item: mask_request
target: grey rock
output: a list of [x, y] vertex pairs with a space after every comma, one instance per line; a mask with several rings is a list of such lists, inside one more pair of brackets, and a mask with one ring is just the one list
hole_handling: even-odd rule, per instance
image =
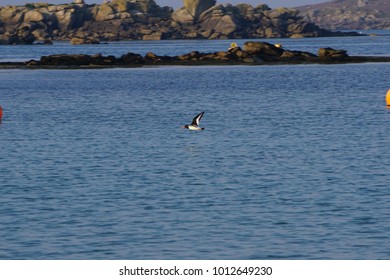
[[250, 54], [256, 55], [275, 56], [280, 56], [282, 55], [284, 51], [283, 49], [269, 43], [263, 42], [257, 42], [249, 41], [244, 44], [243, 49]]
[[216, 0], [183, 0], [184, 4], [184, 6], [191, 15], [196, 19], [205, 11], [207, 10], [216, 4]]
[[336, 59], [341, 60], [345, 59], [349, 57], [346, 50], [339, 50], [331, 48], [320, 48], [318, 51], [318, 55], [320, 59]]
[[51, 5], [44, 3], [27, 4], [22, 6], [12, 6], [0, 7], [0, 44], [26, 44], [47, 39], [54, 40], [70, 40], [74, 38], [90, 39], [102, 41], [125, 40], [198, 39], [245, 38], [278, 37], [295, 37], [328, 36], [335, 33], [325, 31], [317, 26], [306, 21], [294, 10], [283, 8], [272, 10], [265, 4], [254, 7], [247, 4], [241, 4], [234, 6], [230, 4], [222, 5], [215, 5], [216, 0], [201, 0], [183, 1], [184, 7], [175, 11], [168, 7], [159, 7], [154, 0], [112, 0], [99, 5], [87, 5], [80, 0], [70, 4]]
[[83, 38], [75, 37], [70, 40], [70, 44], [76, 45], [85, 44], [100, 44], [100, 41], [96, 38], [91, 37]]
[[194, 22], [194, 16], [184, 7], [180, 8], [173, 12], [172, 16], [172, 20], [175, 22], [182, 24], [193, 24]]
[[314, 23], [323, 28], [334, 30], [344, 30], [348, 29], [352, 30], [367, 29], [390, 29], [390, 9], [389, 0], [339, 0], [335, 1], [330, 1], [314, 5], [298, 7], [297, 8], [305, 19]]

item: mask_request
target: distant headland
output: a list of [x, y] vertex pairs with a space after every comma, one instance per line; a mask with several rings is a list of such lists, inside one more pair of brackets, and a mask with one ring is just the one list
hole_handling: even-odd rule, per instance
[[202, 53], [198, 51], [194, 51], [185, 54], [173, 56], [163, 56], [150, 52], [144, 56], [134, 53], [127, 53], [117, 57], [111, 55], [105, 56], [101, 54], [90, 55], [84, 54], [55, 54], [47, 56], [43, 56], [38, 60], [32, 60], [24, 62], [0, 62], [0, 69], [78, 69], [101, 68], [125, 68], [151, 66], [168, 66], [179, 65], [186, 66], [209, 65], [269, 65], [292, 64], [329, 64], [352, 63], [377, 62], [390, 62], [390, 57], [368, 56], [349, 56], [346, 50], [327, 48], [320, 48], [316, 54], [308, 52], [284, 49], [282, 45], [256, 41], [248, 41], [241, 47], [234, 43], [226, 50], [210, 53]]
[[390, 9], [389, 0], [332, 0], [318, 4], [299, 7], [296, 8], [304, 18], [312, 22], [323, 28], [334, 30], [359, 30], [390, 29]]
[[106, 0], [101, 4], [86, 5], [83, 0], [75, 0], [71, 3], [56, 5], [45, 3], [28, 4], [21, 6], [10, 6], [0, 7], [0, 44], [32, 44], [38, 42], [49, 44], [57, 40], [69, 40], [74, 44], [91, 44], [103, 41], [132, 40], [196, 39], [216, 39], [293, 38], [329, 36], [359, 35], [354, 32], [333, 32], [319, 27], [300, 16], [298, 10], [285, 8], [271, 9], [266, 4], [261, 4], [254, 7], [248, 4], [228, 5], [217, 4], [216, 0], [183, 0], [183, 7], [175, 10], [170, 7], [161, 7], [152, 0]]

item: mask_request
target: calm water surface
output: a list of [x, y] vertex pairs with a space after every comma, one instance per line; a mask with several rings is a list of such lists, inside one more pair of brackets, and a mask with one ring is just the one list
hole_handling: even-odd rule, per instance
[[[390, 110], [385, 106], [384, 95], [389, 87], [390, 64], [350, 64], [346, 65], [322, 65], [231, 67], [170, 67], [131, 69], [78, 70], [0, 70], [0, 103], [4, 109], [4, 118], [0, 130], [0, 259], [390, 259], [390, 159], [388, 152], [390, 133]], [[200, 133], [179, 129], [201, 111], [206, 111], [201, 123], [206, 129]]]
[[283, 48], [290, 50], [294, 50], [305, 51], [317, 54], [319, 48], [330, 47], [337, 49], [343, 49], [347, 50], [349, 55], [373, 55], [390, 56], [390, 30], [366, 30], [365, 34], [377, 34], [378, 36], [321, 38], [313, 38], [291, 39], [286, 38], [266, 39], [258, 39], [250, 40], [246, 39], [238, 40], [185, 40], [163, 41], [125, 41], [104, 43], [96, 45], [70, 45], [69, 42], [56, 42], [52, 45], [22, 45], [16, 46], [0, 45], [0, 62], [9, 61], [27, 61], [31, 59], [40, 59], [41, 56], [55, 54], [78, 54], [80, 53], [92, 55], [98, 53], [105, 55], [113, 55], [118, 57], [129, 52], [137, 53], [144, 55], [148, 52], [153, 52], [159, 55], [178, 55], [188, 53], [192, 51], [209, 52], [214, 52], [226, 50], [232, 42], [236, 42], [240, 46], [249, 41], [266, 41], [273, 44], [282, 44]]

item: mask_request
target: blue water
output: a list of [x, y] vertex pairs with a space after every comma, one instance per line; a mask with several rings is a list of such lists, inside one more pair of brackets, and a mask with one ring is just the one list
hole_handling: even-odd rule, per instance
[[0, 62], [9, 61], [27, 61], [31, 59], [38, 60], [41, 56], [55, 54], [78, 54], [80, 53], [92, 55], [98, 53], [105, 55], [111, 55], [120, 56], [129, 52], [137, 53], [144, 55], [148, 52], [153, 52], [159, 55], [178, 55], [188, 53], [194, 50], [207, 53], [227, 50], [232, 42], [236, 42], [241, 48], [246, 41], [265, 41], [275, 44], [282, 44], [283, 48], [290, 50], [294, 50], [305, 51], [317, 54], [319, 48], [330, 47], [337, 49], [343, 49], [347, 50], [349, 55], [375, 55], [390, 56], [390, 30], [366, 30], [365, 34], [376, 34], [380, 36], [350, 37], [328, 38], [312, 38], [292, 39], [284, 38], [247, 40], [249, 39], [233, 40], [186, 40], [164, 41], [125, 41], [104, 43], [96, 45], [70, 45], [69, 42], [56, 42], [52, 45], [24, 45], [16, 46], [0, 45]]
[[[385, 106], [384, 97], [390, 85], [390, 63], [363, 64], [329, 65], [201, 67], [169, 67], [126, 69], [77, 70], [0, 70], [0, 103], [5, 110], [0, 128], [0, 259], [390, 259], [390, 159], [388, 152], [390, 133], [390, 110]], [[206, 129], [200, 132], [186, 131], [178, 127], [191, 121], [199, 111], [206, 111], [200, 125]], [[304, 40], [286, 41], [298, 50]], [[175, 47], [175, 43], [164, 42], [160, 51]], [[328, 38], [326, 45], [339, 44], [342, 39]], [[385, 47], [378, 45], [378, 52]]]

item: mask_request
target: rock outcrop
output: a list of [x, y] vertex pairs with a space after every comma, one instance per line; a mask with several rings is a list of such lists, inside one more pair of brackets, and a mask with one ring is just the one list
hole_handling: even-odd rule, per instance
[[95, 43], [101, 41], [126, 40], [198, 39], [253, 38], [295, 37], [330, 36], [343, 35], [325, 30], [305, 20], [299, 15], [297, 10], [282, 8], [272, 10], [265, 4], [254, 7], [248, 4], [230, 5], [216, 5], [216, 0], [183, 0], [184, 7], [174, 11], [169, 7], [159, 7], [154, 0], [118, 0], [106, 1], [99, 5], [88, 5], [82, 0], [77, 0], [70, 4], [53, 5], [44, 3], [27, 4], [23, 6], [12, 6], [0, 7], [0, 44], [30, 44], [36, 41], [70, 40], [74, 43]]
[[[36, 40], [43, 41], [47, 39], [56, 40], [69, 40], [73, 38], [87, 38], [92, 37], [101, 40], [112, 40], [143, 39], [144, 34], [155, 30], [159, 30], [163, 26], [168, 30], [171, 20], [172, 8], [158, 6], [154, 0], [114, 0], [105, 2], [100, 5], [86, 5], [83, 0], [77, 0], [70, 4], [53, 5], [44, 3], [27, 4], [23, 6], [12, 6], [0, 7], [0, 43], [7, 44], [30, 44]], [[23, 28], [23, 34], [20, 33]], [[87, 42], [91, 40], [86, 39]]]
[[348, 59], [349, 57], [346, 50], [338, 50], [331, 48], [320, 48], [318, 51], [318, 57], [323, 60], [338, 60], [340, 61]]
[[24, 62], [0, 62], [0, 69], [38, 69], [47, 68], [51, 69], [96, 68], [132, 67], [172, 65], [185, 65], [189, 66], [202, 65], [259, 65], [324, 63], [328, 64], [347, 63], [382, 62], [390, 62], [390, 57], [370, 56], [349, 56], [345, 50], [337, 50], [330, 48], [320, 48], [318, 51], [318, 56], [312, 53], [285, 49], [280, 45], [273, 45], [266, 42], [250, 41], [245, 43], [242, 48], [234, 43], [226, 50], [210, 53], [202, 53], [198, 51], [193, 51], [185, 54], [173, 56], [162, 56], [149, 52], [144, 56], [134, 53], [127, 53], [121, 56], [117, 57], [111, 55], [105, 56], [99, 53], [94, 55], [80, 54], [56, 54], [47, 56], [43, 56], [38, 60], [32, 60]]
[[[327, 63], [348, 61], [348, 56], [345, 51], [326, 48], [319, 50], [320, 57], [306, 52], [285, 50], [281, 46], [277, 46], [264, 42], [249, 42], [244, 43], [243, 48], [236, 45], [227, 50], [211, 53], [202, 53], [198, 51], [193, 51], [189, 53], [175, 56], [160, 56], [150, 52], [143, 56], [133, 53], [128, 53], [119, 57], [109, 56], [104, 56], [101, 54], [92, 55], [80, 54], [59, 54], [44, 56], [39, 60], [32, 60], [26, 63], [26, 65], [33, 68], [46, 67], [66, 68], [67, 67], [135, 67], [145, 65], [195, 65], [246, 64], [255, 64], [257, 65], [275, 63], [319, 63], [323, 62]], [[321, 52], [326, 49], [326, 54]], [[342, 53], [342, 56], [336, 55]]]
[[212, 7], [216, 4], [216, 1], [214, 0], [184, 0], [184, 7], [195, 20], [197, 20], [202, 13]]
[[237, 38], [268, 38], [291, 37], [300, 38], [305, 37], [328, 36], [333, 36], [344, 35], [341, 33], [337, 33], [322, 29], [314, 24], [304, 20], [299, 14], [297, 10], [285, 8], [271, 9], [266, 5], [262, 4], [254, 7], [248, 4], [239, 4], [235, 6], [229, 4], [225, 5], [218, 4], [210, 7], [195, 18], [186, 7], [180, 8], [173, 13], [171, 26], [178, 27], [173, 33], [176, 38], [216, 39]]
[[353, 30], [376, 29], [390, 29], [390, 9], [389, 0], [334, 0], [328, 2], [307, 6], [297, 7], [301, 14], [305, 19], [314, 23], [323, 28], [334, 30], [344, 30], [348, 29]]
[[85, 37], [81, 38], [77, 37], [75, 37], [70, 40], [70, 43], [74, 45], [87, 44], [100, 44], [100, 41], [98, 39], [91, 37]]

